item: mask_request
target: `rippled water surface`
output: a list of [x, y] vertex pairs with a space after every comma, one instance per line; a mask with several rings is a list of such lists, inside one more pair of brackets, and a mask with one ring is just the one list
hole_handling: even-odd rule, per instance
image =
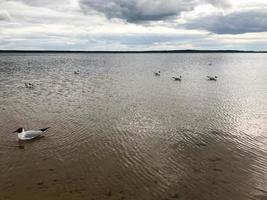
[[[226, 200], [267, 199], [267, 54], [36, 54], [7, 54], [1, 53], [0, 59], [0, 199], [22, 200], [73, 199], [159, 200], [181, 199], [190, 200]], [[26, 129], [38, 129], [51, 126], [43, 138], [22, 144], [18, 142], [16, 134], [11, 132], [22, 126]], [[206, 75], [219, 76], [218, 81], [207, 81]], [[32, 89], [24, 88], [24, 82], [31, 82], [36, 86]], [[172, 81], [171, 76], [183, 75], [183, 81]], [[161, 71], [161, 77], [154, 76], [153, 71]], [[73, 71], [80, 69], [80, 75], [75, 75]]]

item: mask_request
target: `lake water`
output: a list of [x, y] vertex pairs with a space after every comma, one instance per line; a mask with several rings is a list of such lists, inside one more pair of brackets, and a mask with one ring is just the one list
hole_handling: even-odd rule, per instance
[[[103, 200], [107, 199], [126, 200], [166, 200], [174, 199], [197, 200], [228, 200], [267, 199], [267, 54], [138, 54], [29, 54], [14, 54], [1, 53], [0, 59], [0, 200], [17, 200], [78, 199]], [[20, 127], [27, 129], [37, 129], [50, 126], [43, 138], [22, 144], [17, 142], [17, 136], [13, 131]], [[172, 81], [171, 76], [183, 76], [182, 82]], [[208, 81], [206, 75], [218, 76], [218, 81]], [[24, 88], [27, 81], [35, 85], [34, 89]], [[161, 77], [154, 76], [153, 71], [161, 71]], [[74, 71], [79, 69], [81, 74], [75, 76]]]

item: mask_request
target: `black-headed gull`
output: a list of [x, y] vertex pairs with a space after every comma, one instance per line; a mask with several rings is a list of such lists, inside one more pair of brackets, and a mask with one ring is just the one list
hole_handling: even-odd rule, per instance
[[178, 76], [180, 77], [171, 77], [175, 80], [173, 81], [181, 81], [182, 80], [182, 76]]
[[31, 83], [25, 83], [25, 87], [28, 88], [34, 88], [34, 85]]
[[30, 140], [38, 137], [42, 135], [49, 127], [45, 128], [44, 128], [37, 130], [32, 130], [24, 131], [24, 128], [19, 128], [15, 131], [12, 133], [18, 133], [18, 136], [19, 140]]
[[217, 81], [217, 78], [219, 77], [215, 76], [213, 77], [207, 76], [208, 80], [213, 81]]
[[80, 74], [80, 70], [79, 69], [75, 71], [74, 70], [74, 74], [79, 75]]
[[154, 72], [155, 76], [160, 76], [160, 71], [156, 72]]

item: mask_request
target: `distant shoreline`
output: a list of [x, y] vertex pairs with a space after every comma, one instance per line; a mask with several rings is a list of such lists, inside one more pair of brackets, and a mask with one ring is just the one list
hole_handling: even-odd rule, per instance
[[267, 53], [267, 51], [251, 51], [233, 50], [157, 50], [139, 51], [81, 51], [63, 50], [0, 50], [0, 53]]

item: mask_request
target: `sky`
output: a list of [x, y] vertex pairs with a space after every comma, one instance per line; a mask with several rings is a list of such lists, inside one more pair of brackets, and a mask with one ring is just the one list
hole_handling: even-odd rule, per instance
[[267, 50], [267, 0], [0, 0], [0, 49], [5, 50], [89, 50], [93, 51], [102, 50], [119, 50], [123, 51], [134, 50], [164, 50], [197, 49], [220, 50], [225, 49], [248, 50]]

